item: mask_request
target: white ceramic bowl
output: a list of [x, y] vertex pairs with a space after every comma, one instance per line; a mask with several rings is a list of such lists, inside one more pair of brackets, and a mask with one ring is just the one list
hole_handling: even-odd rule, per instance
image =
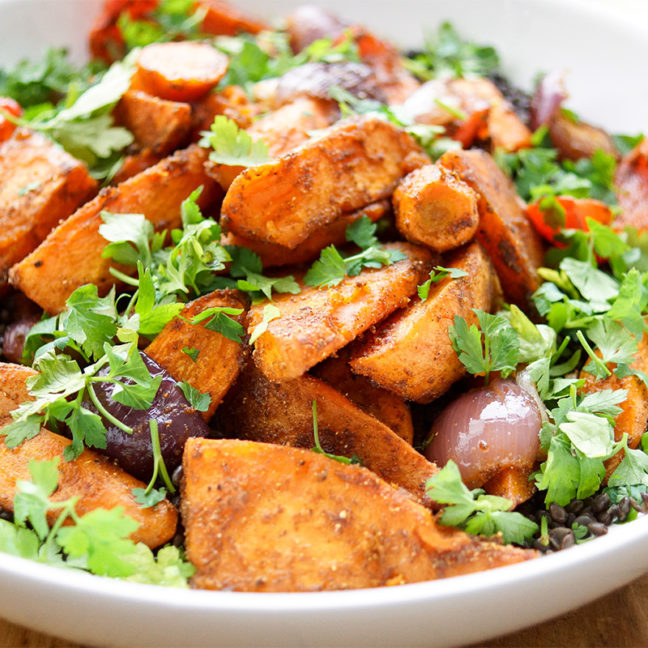
[[[608, 536], [538, 560], [486, 572], [439, 581], [380, 589], [306, 594], [258, 594], [174, 590], [126, 583], [57, 569], [0, 554], [0, 617], [84, 644], [126, 646], [383, 646], [435, 646], [477, 642], [556, 616], [619, 587], [648, 570], [648, 517], [613, 529]], [[644, 70], [648, 55], [648, 27], [645, 11], [642, 20], [623, 19], [599, 6], [575, 0], [399, 0], [328, 0], [322, 3], [342, 16], [362, 22], [404, 46], [420, 44], [422, 29], [449, 18], [464, 36], [498, 46], [506, 70], [516, 82], [528, 87], [537, 70], [569, 69], [570, 106], [587, 119], [617, 132], [648, 130], [648, 84]], [[99, 0], [0, 0], [0, 65], [41, 53], [47, 45], [68, 45], [78, 59], [84, 55], [85, 34], [99, 4]], [[260, 0], [240, 0], [241, 5], [261, 14], [281, 14], [298, 4], [289, 0], [275, 0], [270, 8]]]

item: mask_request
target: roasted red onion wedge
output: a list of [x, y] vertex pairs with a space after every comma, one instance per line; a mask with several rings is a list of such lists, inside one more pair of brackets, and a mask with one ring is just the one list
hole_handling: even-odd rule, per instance
[[528, 469], [533, 466], [538, 450], [542, 418], [538, 407], [533, 397], [513, 381], [499, 379], [487, 386], [474, 389], [462, 395], [446, 407], [432, 426], [431, 435], [432, 439], [425, 449], [425, 457], [441, 466], [452, 460], [458, 465], [464, 481], [468, 487], [473, 488], [481, 486], [496, 473], [504, 468], [515, 467]]

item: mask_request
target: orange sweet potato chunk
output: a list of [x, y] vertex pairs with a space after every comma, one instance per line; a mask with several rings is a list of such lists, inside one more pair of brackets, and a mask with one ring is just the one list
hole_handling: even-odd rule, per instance
[[431, 506], [431, 502], [425, 493], [425, 482], [437, 472], [437, 467], [378, 420], [355, 405], [338, 391], [320, 380], [309, 375], [279, 383], [271, 382], [250, 365], [243, 373], [217, 412], [217, 428], [227, 436], [256, 441], [309, 448], [315, 446], [313, 430], [313, 401], [317, 402], [317, 415], [320, 443], [327, 452], [348, 457], [357, 456], [365, 466], [390, 483], [402, 488], [418, 501]]
[[197, 569], [192, 581], [193, 588], [265, 592], [338, 590], [410, 583], [470, 573], [536, 558], [536, 552], [479, 540], [455, 529], [440, 526], [429, 511], [415, 503], [364, 468], [342, 464], [309, 451], [242, 441], [190, 439], [185, 448], [182, 516], [186, 530], [187, 556]]
[[292, 152], [268, 163], [249, 168], [236, 177], [225, 197], [222, 208], [222, 221], [225, 228], [243, 236], [294, 248], [319, 228], [332, 222], [342, 214], [390, 196], [399, 180], [409, 172], [430, 161], [416, 142], [400, 129], [378, 118], [363, 116], [347, 119], [333, 126], [319, 137], [310, 140]]
[[42, 134], [19, 128], [10, 139], [0, 145], [0, 294], [8, 287], [8, 272], [10, 267], [32, 252], [57, 224], [61, 220], [68, 217], [77, 207], [95, 194], [97, 190], [97, 182], [89, 176], [86, 165], [74, 158]]
[[189, 103], [164, 100], [141, 91], [129, 90], [122, 97], [115, 109], [115, 117], [132, 132], [139, 147], [146, 149], [157, 155], [167, 155], [184, 143], [188, 137], [192, 126], [192, 109]]
[[[207, 321], [194, 325], [187, 322], [207, 309], [215, 307], [237, 308], [243, 311], [241, 315], [230, 316], [244, 326], [247, 300], [240, 291], [226, 290], [218, 290], [193, 301], [186, 306], [181, 313], [181, 317], [174, 318], [145, 350], [145, 353], [165, 369], [176, 381], [185, 381], [201, 392], [210, 394], [211, 402], [207, 411], [202, 414], [205, 420], [209, 420], [238, 375], [246, 355], [247, 347], [243, 344], [228, 339], [218, 332], [205, 328]], [[195, 360], [182, 350], [186, 348], [199, 352]]]
[[425, 245], [438, 252], [445, 252], [469, 242], [473, 238], [479, 223], [478, 198], [474, 191], [451, 171], [437, 165], [427, 165], [412, 172], [399, 184], [394, 193], [393, 200], [397, 228], [409, 241]]
[[412, 445], [414, 433], [412, 415], [408, 405], [401, 397], [377, 386], [363, 376], [357, 375], [352, 372], [348, 363], [350, 355], [349, 349], [345, 348], [334, 357], [329, 358], [312, 369], [312, 374], [327, 383], [345, 396], [354, 404], [367, 413], [375, 417], [405, 441]]
[[[107, 242], [98, 231], [102, 223], [101, 212], [105, 210], [116, 213], [142, 213], [150, 220], [158, 231], [181, 225], [180, 205], [199, 185], [204, 187], [198, 202], [204, 207], [216, 196], [216, 184], [205, 174], [203, 166], [207, 154], [205, 150], [193, 146], [175, 154], [115, 187], [106, 188], [94, 199], [87, 203], [59, 225], [36, 250], [11, 269], [10, 281], [19, 289], [48, 312], [54, 314], [62, 310], [69, 295], [78, 287], [87, 283], [95, 283], [104, 295], [117, 280], [108, 271], [116, 263], [100, 256]], [[119, 268], [126, 272], [133, 271], [129, 268]]]
[[409, 400], [421, 403], [428, 403], [446, 392], [452, 384], [465, 374], [465, 370], [452, 346], [447, 332], [455, 316], [465, 317], [469, 325], [478, 322], [472, 309], [491, 310], [499, 293], [498, 282], [488, 258], [479, 244], [474, 243], [455, 252], [446, 262], [448, 267], [460, 269], [468, 273], [466, 277], [443, 280], [432, 287], [426, 301], [416, 299], [411, 305], [397, 312], [363, 340], [355, 343], [350, 364], [353, 371], [369, 378], [375, 383]]
[[[110, 509], [122, 506], [126, 515], [134, 519], [140, 526], [130, 537], [136, 542], [142, 542], [152, 548], [162, 545], [174, 536], [177, 524], [177, 511], [168, 501], [164, 501], [151, 508], [142, 508], [134, 499], [132, 488], [146, 488], [145, 484], [125, 472], [108, 459], [90, 450], [85, 450], [76, 460], [69, 462], [63, 461], [63, 452], [72, 441], [43, 429], [37, 436], [12, 449], [6, 447], [4, 437], [0, 436], [0, 507], [12, 512], [17, 480], [31, 480], [28, 468], [30, 460], [45, 461], [59, 457], [59, 487], [52, 497], [52, 501], [62, 501], [74, 496], [80, 497], [75, 509], [80, 516], [98, 508]], [[23, 366], [0, 363], [0, 428], [12, 420], [10, 413], [21, 403], [30, 399], [25, 383], [26, 378], [36, 374], [33, 370]], [[56, 519], [56, 513], [47, 516], [51, 525]]]
[[317, 230], [295, 248], [291, 249], [276, 244], [259, 241], [231, 233], [225, 235], [222, 241], [223, 245], [235, 245], [248, 248], [258, 254], [264, 267], [275, 267], [300, 264], [317, 259], [322, 249], [332, 244], [338, 246], [344, 245], [346, 241], [346, 230], [348, 226], [364, 216], [375, 222], [390, 212], [389, 200], [382, 200], [355, 211], [344, 214], [330, 224]]
[[[280, 317], [270, 322], [266, 331], [255, 341], [254, 361], [270, 380], [284, 380], [300, 376], [316, 364], [340, 349], [360, 334], [409, 301], [409, 297], [416, 292], [417, 285], [423, 282], [429, 273], [431, 256], [425, 249], [404, 243], [393, 243], [385, 247], [405, 253], [409, 258], [377, 269], [365, 269], [358, 276], [344, 278], [339, 284], [328, 289], [304, 286], [298, 295], [284, 294], [272, 297], [274, 306], [279, 309]], [[250, 333], [262, 320], [266, 301], [251, 307], [249, 322]]]
[[264, 23], [259, 20], [244, 13], [238, 8], [223, 0], [199, 0], [198, 7], [206, 12], [201, 28], [205, 33], [219, 35], [227, 35], [234, 36], [240, 33], [245, 32], [255, 34], [265, 30], [270, 30], [272, 27]]
[[510, 181], [499, 168], [491, 156], [483, 151], [474, 150], [466, 151], [461, 150], [446, 152], [439, 161], [441, 165], [453, 171], [477, 192], [479, 199], [480, 224], [476, 236], [491, 258], [501, 281], [506, 298], [524, 309], [533, 309], [530, 298], [541, 283], [537, 272], [543, 261], [543, 247], [539, 236], [525, 215], [522, 204]]

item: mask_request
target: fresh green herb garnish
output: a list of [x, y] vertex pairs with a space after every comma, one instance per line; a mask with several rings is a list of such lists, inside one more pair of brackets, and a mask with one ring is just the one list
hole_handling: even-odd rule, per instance
[[356, 276], [365, 268], [379, 268], [407, 258], [405, 254], [397, 250], [389, 250], [381, 246], [375, 234], [377, 227], [367, 216], [363, 216], [347, 227], [346, 237], [348, 242], [352, 242], [361, 247], [362, 251], [356, 254], [343, 256], [333, 244], [322, 250], [320, 257], [313, 265], [306, 274], [304, 280], [307, 285], [331, 287], [337, 285], [347, 276]]
[[261, 335], [267, 331], [268, 325], [271, 321], [275, 320], [281, 317], [280, 310], [273, 304], [266, 304], [264, 307], [262, 320], [258, 325], [254, 327], [249, 340], [250, 345], [254, 344]]
[[495, 49], [490, 46], [482, 46], [462, 40], [452, 25], [448, 22], [444, 22], [439, 28], [435, 38], [431, 37], [426, 38], [424, 51], [410, 59], [405, 59], [404, 64], [410, 71], [424, 80], [440, 77], [457, 77], [486, 76], [496, 71], [500, 64], [499, 58]]
[[270, 158], [267, 144], [261, 140], [254, 141], [250, 135], [244, 130], [239, 128], [234, 121], [222, 115], [216, 115], [209, 131], [203, 131], [200, 146], [212, 149], [209, 156], [210, 160], [216, 163], [231, 166], [254, 166], [268, 162]]
[[[195, 571], [192, 565], [186, 562], [178, 548], [168, 546], [160, 550], [156, 558], [145, 545], [135, 543], [128, 538], [138, 527], [138, 523], [125, 515], [121, 506], [111, 510], [97, 509], [80, 517], [76, 512], [77, 497], [60, 502], [52, 502], [51, 497], [58, 485], [58, 458], [45, 462], [30, 461], [28, 468], [33, 481], [18, 480], [14, 503], [14, 523], [0, 519], [0, 551], [61, 567], [86, 570], [94, 574], [147, 583], [186, 588], [188, 579]], [[56, 520], [50, 529], [47, 520], [47, 513], [56, 513]], [[73, 524], [64, 526], [65, 521]]]
[[489, 537], [501, 532], [503, 542], [523, 545], [525, 541], [533, 537], [538, 530], [538, 525], [517, 512], [510, 512], [513, 503], [504, 498], [485, 494], [482, 489], [469, 490], [462, 481], [458, 466], [451, 460], [439, 472], [426, 482], [426, 493], [431, 499], [440, 504], [446, 505], [439, 519], [440, 524], [458, 527], [474, 535], [481, 535]]
[[446, 268], [442, 266], [436, 266], [430, 271], [429, 278], [423, 284], [419, 285], [417, 289], [419, 298], [423, 301], [426, 301], [429, 295], [432, 283], [437, 283], [443, 279], [449, 277], [450, 279], [454, 279], [469, 276], [466, 272], [457, 268]]

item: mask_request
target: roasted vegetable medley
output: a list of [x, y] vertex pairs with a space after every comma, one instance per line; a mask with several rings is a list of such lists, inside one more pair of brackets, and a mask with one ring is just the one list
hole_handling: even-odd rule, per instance
[[648, 305], [648, 141], [641, 135], [611, 135], [572, 113], [562, 72], [546, 74], [529, 95], [508, 83], [494, 48], [465, 42], [447, 22], [417, 51], [403, 54], [377, 34], [309, 5], [271, 25], [221, 0], [107, 0], [89, 35], [92, 63], [78, 69], [61, 49], [0, 72], [0, 550], [45, 563], [143, 583], [241, 591], [309, 591], [394, 585], [453, 576], [524, 561], [606, 533], [608, 524], [631, 520], [648, 507], [648, 346], [644, 338]]

